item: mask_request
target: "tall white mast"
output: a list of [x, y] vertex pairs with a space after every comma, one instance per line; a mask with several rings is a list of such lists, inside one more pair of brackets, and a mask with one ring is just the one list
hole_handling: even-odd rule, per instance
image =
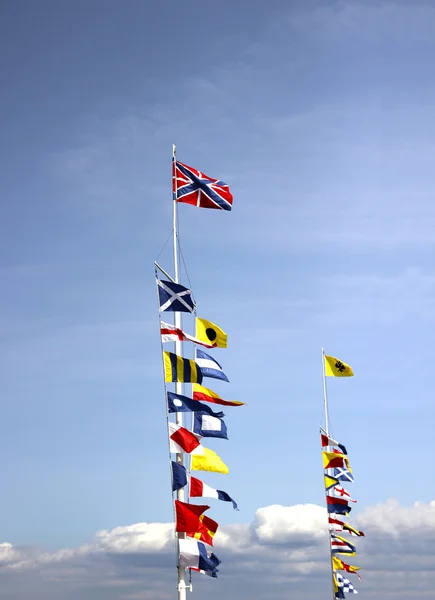
[[[323, 387], [324, 411], [325, 427], [325, 431], [328, 437], [330, 437], [329, 419], [328, 404], [327, 396], [326, 373], [326, 369], [324, 348], [322, 348], [322, 365]], [[331, 572], [332, 592], [332, 599], [335, 600], [335, 588], [334, 584], [333, 557], [330, 539], [328, 541], [329, 545], [330, 559]], [[328, 511], [328, 507], [326, 499], [326, 490], [325, 493], [325, 498], [326, 508]], [[329, 530], [329, 518], [328, 521], [328, 537], [330, 538]], [[325, 471], [330, 475], [331, 473], [330, 468]], [[327, 445], [327, 450], [331, 452], [331, 447]], [[329, 513], [327, 511], [327, 518]]]
[[[173, 244], [174, 266], [174, 282], [179, 283], [179, 263], [178, 224], [177, 203], [176, 199], [177, 193], [176, 164], [175, 166], [176, 156], [176, 148], [173, 144], [172, 151], [172, 166], [173, 188]], [[180, 551], [178, 539], [185, 537], [185, 533], [177, 533], [177, 547], [178, 593], [178, 600], [186, 600], [186, 569], [180, 566]], [[174, 327], [181, 329], [181, 313], [175, 310], [174, 315]], [[185, 501], [185, 497], [184, 488], [179, 488], [176, 493], [177, 500]], [[175, 354], [182, 355], [182, 342], [178, 340], [175, 343]], [[184, 455], [181, 453], [176, 453], [176, 463], [184, 466]], [[176, 423], [181, 426], [183, 425], [182, 412], [176, 412]], [[183, 394], [183, 384], [180, 382], [176, 382], [176, 394]]]

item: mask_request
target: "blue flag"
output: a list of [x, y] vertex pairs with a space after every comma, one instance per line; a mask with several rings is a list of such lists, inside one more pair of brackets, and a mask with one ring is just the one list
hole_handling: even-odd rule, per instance
[[215, 412], [206, 404], [192, 399], [182, 395], [171, 392], [167, 392], [167, 399], [168, 411], [169, 413], [180, 412], [196, 412], [198, 411], [205, 412], [213, 417], [222, 418], [224, 415], [223, 411]]
[[157, 279], [160, 312], [168, 311], [187, 312], [194, 312], [195, 303], [192, 297], [192, 293], [190, 289], [188, 289], [181, 285], [170, 281], [161, 280]]
[[227, 434], [227, 428], [225, 422], [221, 419], [210, 415], [206, 412], [200, 411], [202, 412], [195, 412], [194, 417], [194, 422], [193, 431], [194, 433], [203, 437], [216, 437], [226, 439], [228, 439]]
[[200, 368], [203, 377], [216, 378], [224, 381], [229, 382], [228, 378], [224, 373], [220, 364], [209, 355], [200, 349], [196, 348], [196, 357], [195, 362]]
[[187, 484], [187, 479], [186, 470], [184, 466], [175, 462], [176, 461], [171, 461], [172, 473], [172, 491], [175, 491], [183, 487]]
[[339, 480], [342, 481], [350, 482], [354, 482], [354, 479], [352, 474], [347, 468], [343, 467], [344, 468], [340, 467], [338, 468], [334, 468], [333, 471], [333, 476]]

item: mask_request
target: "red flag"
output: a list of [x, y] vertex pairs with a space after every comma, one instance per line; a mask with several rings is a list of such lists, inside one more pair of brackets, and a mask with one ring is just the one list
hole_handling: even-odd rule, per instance
[[200, 527], [196, 529], [192, 532], [186, 534], [190, 537], [192, 537], [210, 545], [213, 546], [213, 539], [216, 532], [218, 528], [218, 523], [205, 515], [200, 515], [199, 520], [201, 523]]
[[171, 444], [170, 451], [176, 453], [181, 451], [181, 450], [189, 454], [196, 448], [201, 445], [200, 443], [195, 435], [191, 432], [185, 428], [175, 423], [170, 422], [168, 423], [169, 431], [169, 436], [171, 441], [178, 445], [178, 447]]
[[220, 180], [214, 179], [191, 167], [178, 161], [173, 161], [173, 190], [174, 196], [177, 202], [187, 203], [199, 207], [225, 210], [230, 211], [232, 207], [233, 197], [227, 184]]
[[211, 507], [208, 505], [197, 505], [189, 504], [175, 499], [176, 519], [176, 531], [181, 532], [196, 531], [205, 529], [200, 519], [204, 512]]

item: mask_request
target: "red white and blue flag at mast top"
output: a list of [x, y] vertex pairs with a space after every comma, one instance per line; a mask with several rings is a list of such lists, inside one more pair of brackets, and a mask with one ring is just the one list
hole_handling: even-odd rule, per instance
[[225, 210], [230, 211], [232, 207], [233, 197], [227, 184], [220, 180], [212, 178], [197, 170], [185, 164], [173, 159], [173, 192], [174, 198], [177, 202], [186, 203], [199, 207], [205, 208]]

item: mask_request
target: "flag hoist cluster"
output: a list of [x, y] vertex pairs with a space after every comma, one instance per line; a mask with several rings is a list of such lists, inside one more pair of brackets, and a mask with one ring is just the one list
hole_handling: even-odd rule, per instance
[[[225, 491], [210, 486], [190, 473], [199, 471], [228, 474], [229, 469], [225, 461], [214, 451], [207, 447], [206, 438], [228, 439], [227, 426], [221, 406], [231, 407], [242, 406], [244, 402], [224, 399], [217, 393], [204, 385], [204, 379], [229, 382], [228, 378], [213, 352], [227, 347], [227, 334], [213, 322], [197, 316], [197, 309], [192, 290], [173, 280], [159, 278], [156, 271], [167, 411], [172, 490], [177, 495], [174, 500], [175, 528], [178, 540], [179, 593], [180, 589], [180, 570], [198, 571], [211, 577], [217, 577], [218, 567], [221, 562], [211, 550], [219, 524], [205, 513], [211, 508], [206, 504], [195, 504], [190, 500], [201, 498], [213, 498], [229, 503], [237, 511], [237, 502]], [[173, 188], [174, 212], [178, 202], [191, 204], [198, 207], [231, 210], [232, 196], [227, 185], [177, 161], [174, 155], [173, 164]], [[184, 330], [187, 326], [181, 323], [181, 313], [186, 313], [196, 331], [191, 334]], [[175, 343], [175, 353], [166, 348], [167, 343]], [[172, 312], [174, 316], [174, 323], [166, 322]], [[174, 235], [174, 253], [177, 241]]]
[[351, 504], [358, 502], [353, 499], [350, 492], [343, 486], [354, 481], [353, 474], [346, 448], [344, 445], [332, 438], [329, 432], [325, 376], [338, 377], [349, 377], [354, 375], [350, 366], [334, 357], [323, 354], [324, 362], [324, 383], [326, 431], [321, 427], [320, 436], [324, 473], [325, 490], [329, 529], [329, 538], [333, 587], [335, 600], [345, 598], [345, 593], [357, 594], [358, 592], [353, 585], [340, 571], [356, 575], [360, 579], [358, 572], [360, 567], [352, 565], [347, 562], [348, 558], [356, 555], [356, 547], [344, 535], [356, 537], [363, 537], [364, 533], [350, 524], [349, 515], [352, 509]]

